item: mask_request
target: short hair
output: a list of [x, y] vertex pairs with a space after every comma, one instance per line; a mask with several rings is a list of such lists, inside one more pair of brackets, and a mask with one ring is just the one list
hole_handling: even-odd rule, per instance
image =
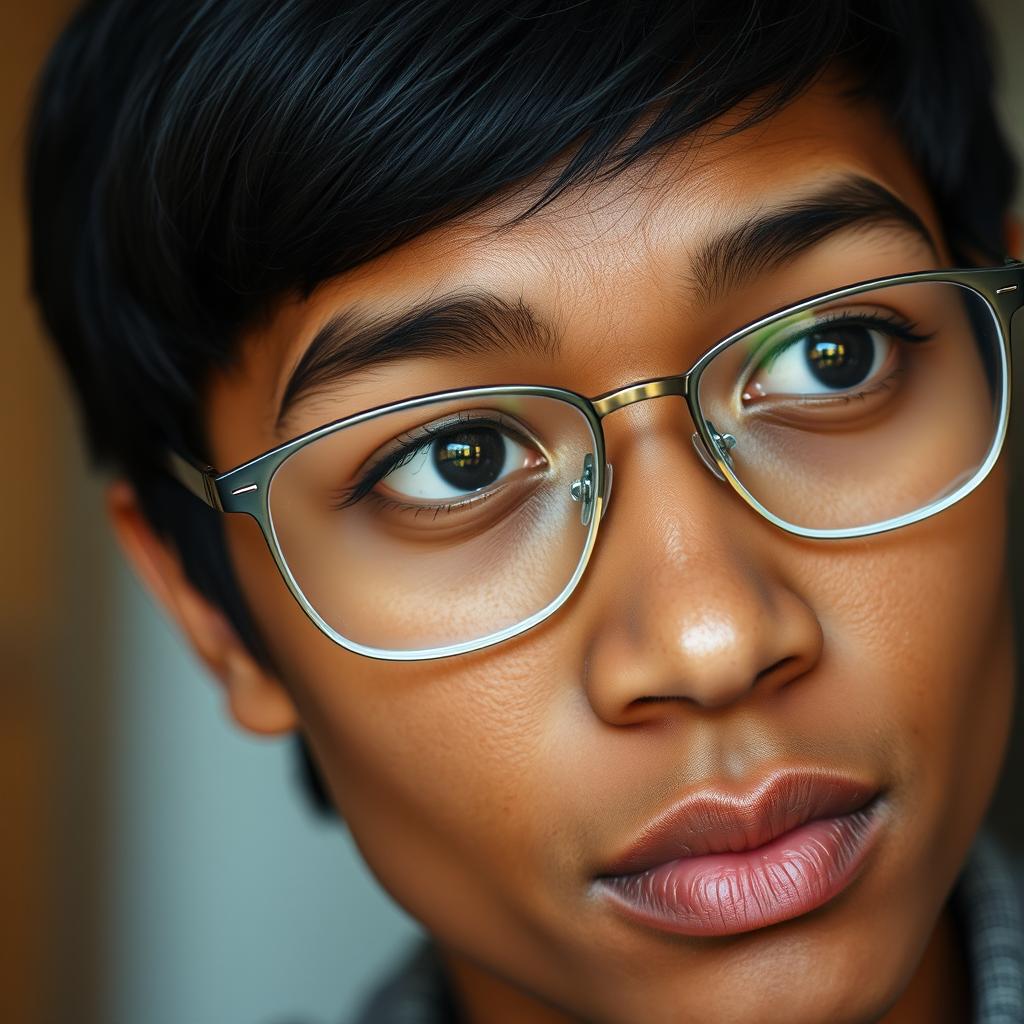
[[167, 445], [209, 460], [201, 419], [204, 384], [213, 370], [231, 364], [241, 335], [287, 294], [308, 295], [319, 283], [558, 167], [524, 217], [569, 189], [613, 174], [707, 124], [746, 99], [752, 102], [739, 130], [772, 115], [837, 63], [844, 69], [853, 93], [876, 103], [891, 122], [930, 189], [950, 246], [963, 263], [969, 251], [1000, 254], [1004, 215], [1012, 199], [1017, 171], [994, 112], [992, 72], [985, 27], [973, 3], [962, 0], [549, 0], [93, 0], [79, 10], [52, 50], [40, 80], [29, 132], [27, 171], [33, 292], [74, 385], [93, 457], [132, 482], [149, 521], [177, 549], [191, 581], [226, 612], [247, 645], [265, 665], [271, 660], [240, 594], [224, 543], [222, 519], [165, 475], [161, 453]]

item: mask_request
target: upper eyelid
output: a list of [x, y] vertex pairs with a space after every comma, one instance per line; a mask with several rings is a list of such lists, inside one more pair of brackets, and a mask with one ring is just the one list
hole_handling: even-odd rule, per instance
[[[425, 431], [424, 435], [401, 443], [397, 437], [394, 442], [402, 444], [376, 460], [365, 470], [361, 467], [355, 472], [359, 479], [348, 491], [360, 491], [364, 494], [393, 471], [405, 464], [437, 437], [461, 426], [483, 426], [500, 428], [518, 440], [534, 446], [540, 447], [538, 442], [515, 427], [514, 423], [496, 414], [497, 419], [481, 415], [460, 420], [442, 421], [437, 425], [429, 423], [412, 429]], [[391, 465], [387, 464], [394, 456], [398, 456]]]
[[[902, 326], [912, 331], [916, 326], [915, 322], [904, 316], [893, 311], [886, 311], [894, 318], [891, 320], [871, 314], [847, 312], [839, 309], [833, 311], [829, 310], [821, 311], [826, 314], [834, 312], [836, 316], [818, 317], [808, 317], [807, 321], [801, 320], [792, 323], [793, 332], [787, 334], [785, 344], [780, 344], [777, 350], [780, 354], [806, 331], [822, 324], [829, 324], [847, 320], [851, 322], [872, 322], [878, 324], [889, 323], [893, 328]], [[741, 377], [764, 356], [776, 340], [776, 335], [771, 335], [758, 344], [746, 356], [736, 376]], [[785, 324], [779, 324], [781, 329]]]

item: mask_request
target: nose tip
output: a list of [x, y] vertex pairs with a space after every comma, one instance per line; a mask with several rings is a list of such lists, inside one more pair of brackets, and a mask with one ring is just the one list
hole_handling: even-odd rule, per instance
[[687, 664], [688, 691], [683, 698], [706, 708], [716, 708], [726, 706], [741, 698], [756, 685], [764, 690], [771, 683], [780, 684], [800, 674], [807, 666], [809, 659], [784, 651], [770, 664], [765, 664], [768, 651], [744, 650], [744, 639], [737, 630], [735, 621], [727, 617], [706, 617], [686, 624], [679, 638], [680, 654]]
[[650, 594], [635, 616], [631, 629], [607, 620], [589, 651], [586, 689], [591, 706], [601, 719], [611, 724], [636, 724], [673, 715], [669, 703], [683, 704], [709, 711], [736, 705], [756, 694], [766, 700], [809, 672], [820, 658], [823, 636], [815, 615], [794, 595], [777, 595], [765, 605], [742, 600], [695, 614], [690, 593], [689, 613], [663, 592]]
[[753, 666], [736, 664], [740, 659], [741, 640], [733, 623], [726, 617], [706, 616], [689, 622], [681, 629], [678, 643], [680, 653], [688, 662], [692, 693], [688, 694], [689, 699], [705, 707], [719, 707], [734, 702], [749, 686], [750, 677], [757, 673]]

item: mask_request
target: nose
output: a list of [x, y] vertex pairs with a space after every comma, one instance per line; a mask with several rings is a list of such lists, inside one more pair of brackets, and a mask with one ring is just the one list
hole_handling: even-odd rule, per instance
[[609, 724], [632, 724], [679, 713], [679, 704], [715, 709], [757, 696], [763, 700], [808, 672], [820, 658], [823, 632], [814, 610], [788, 582], [779, 564], [782, 547], [801, 543], [757, 520], [735, 495], [701, 465], [684, 433], [616, 447], [616, 499], [606, 518], [590, 579], [585, 582], [590, 606], [584, 684], [591, 708]]

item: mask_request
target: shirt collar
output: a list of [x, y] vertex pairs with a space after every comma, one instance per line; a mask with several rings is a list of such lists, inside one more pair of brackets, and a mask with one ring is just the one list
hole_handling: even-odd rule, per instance
[[1021, 1024], [1024, 1020], [1024, 925], [1022, 921], [1021, 895], [1010, 859], [988, 827], [983, 827], [978, 834], [951, 893], [951, 902], [962, 931], [972, 986], [973, 1024]]

